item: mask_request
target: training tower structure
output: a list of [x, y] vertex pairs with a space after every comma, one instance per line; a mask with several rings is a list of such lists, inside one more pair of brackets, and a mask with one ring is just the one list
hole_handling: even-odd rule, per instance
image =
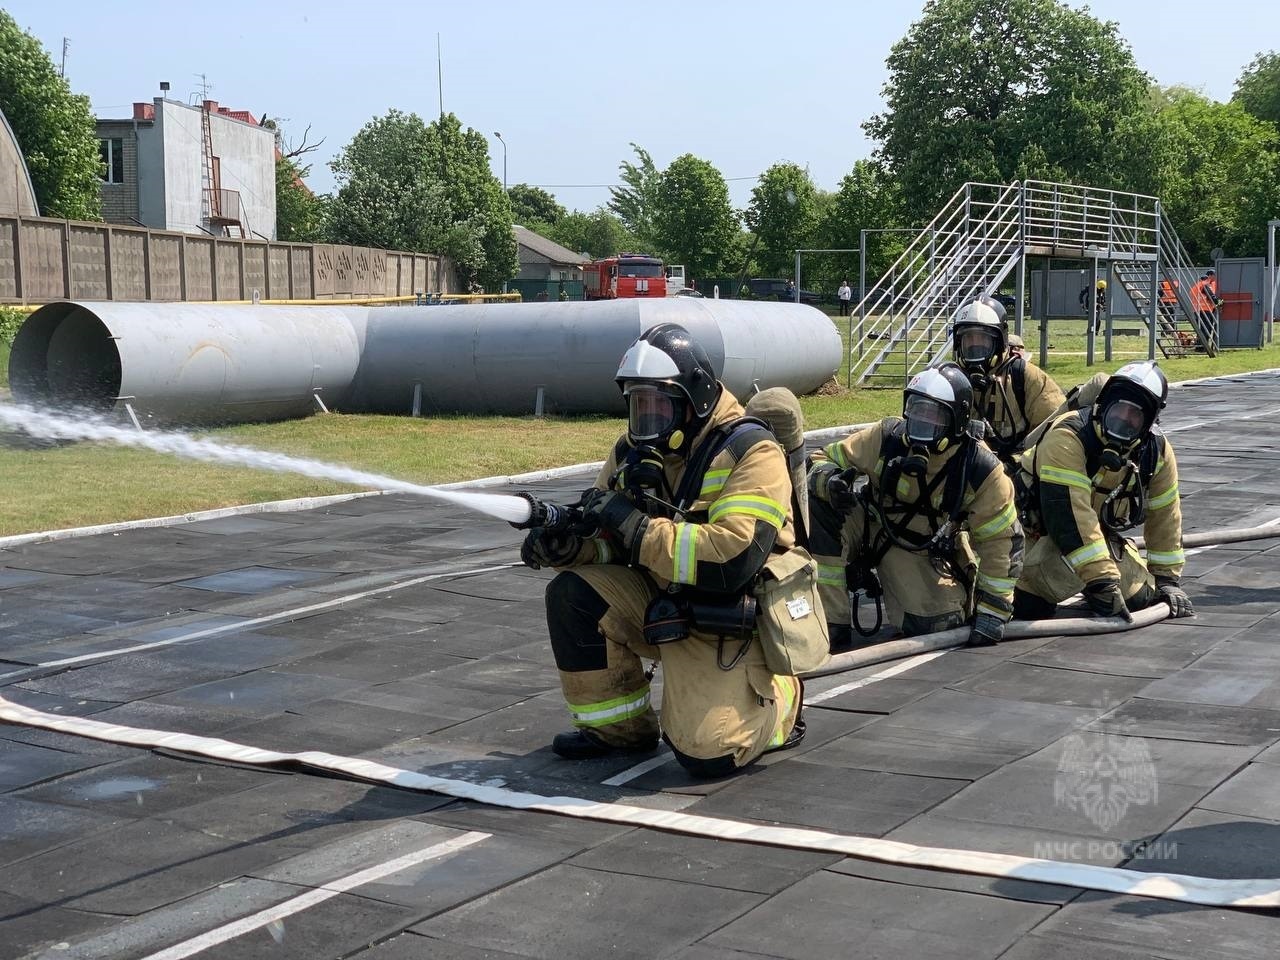
[[863, 290], [850, 319], [849, 384], [900, 388], [915, 372], [946, 359], [950, 351], [950, 321], [961, 304], [996, 291], [1013, 274], [1016, 281], [1016, 303], [1010, 319], [1015, 333], [1022, 334], [1029, 258], [1044, 259], [1040, 349], [1042, 366], [1046, 355], [1045, 317], [1050, 259], [1082, 262], [1096, 279], [1108, 279], [1122, 288], [1148, 329], [1148, 355], [1180, 356], [1197, 350], [1213, 356], [1218, 350], [1217, 320], [1201, 319], [1191, 302], [1191, 289], [1199, 276], [1157, 197], [1067, 184], [1027, 180], [1004, 185], [970, 182], [961, 187], [875, 284]]

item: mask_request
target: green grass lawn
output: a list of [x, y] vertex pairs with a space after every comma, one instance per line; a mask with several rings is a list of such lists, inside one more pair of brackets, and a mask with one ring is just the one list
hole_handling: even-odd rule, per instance
[[[603, 458], [626, 425], [621, 418], [444, 417], [423, 419], [387, 416], [328, 414], [286, 423], [245, 425], [206, 432], [210, 437], [351, 466], [419, 483], [437, 483], [524, 472]], [[299, 477], [196, 463], [129, 449], [88, 444], [75, 444], [52, 448], [0, 447], [0, 535], [182, 513], [250, 502], [347, 492], [357, 488]], [[877, 419], [900, 411], [901, 395], [898, 390], [841, 390], [834, 394], [801, 398], [809, 429]], [[1065, 389], [1101, 369], [1114, 369], [1127, 359], [1144, 356], [1145, 339], [1125, 338], [1135, 351], [1132, 357], [1117, 353], [1113, 362], [1090, 369], [1073, 352], [1083, 351], [1083, 320], [1053, 325], [1049, 371]], [[1264, 350], [1229, 351], [1213, 359], [1198, 356], [1161, 362], [1172, 380], [1280, 366], [1280, 344]], [[1030, 356], [1036, 357], [1035, 332], [1027, 329]], [[835, 317], [843, 339], [847, 325]], [[838, 381], [843, 385], [847, 367], [841, 368]], [[0, 345], [0, 359], [7, 360], [7, 351]]]

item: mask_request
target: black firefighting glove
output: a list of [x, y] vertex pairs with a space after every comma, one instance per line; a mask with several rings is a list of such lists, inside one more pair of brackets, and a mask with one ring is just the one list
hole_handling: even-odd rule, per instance
[[576, 558], [583, 544], [582, 538], [573, 534], [555, 531], [550, 531], [545, 528], [536, 528], [529, 531], [522, 544], [520, 554], [522, 562], [533, 569], [565, 566]]
[[1181, 588], [1177, 578], [1157, 576], [1155, 580], [1159, 596], [1169, 605], [1172, 618], [1178, 618], [1194, 616], [1194, 608], [1187, 594]]
[[846, 472], [833, 462], [826, 461], [816, 464], [811, 470], [808, 477], [809, 492], [815, 497], [827, 503], [838, 512], [846, 513], [853, 509], [856, 502], [852, 487], [852, 471]]
[[980, 612], [975, 615], [967, 642], [968, 647], [994, 646], [1003, 639], [1005, 623], [991, 613]]
[[1083, 591], [1083, 596], [1086, 603], [1093, 612], [1104, 617], [1118, 617], [1128, 622], [1132, 622], [1133, 618], [1126, 605], [1120, 586], [1119, 580], [1115, 578], [1101, 578], [1087, 583]]
[[587, 495], [582, 507], [583, 519], [589, 525], [595, 524], [621, 551], [624, 559], [630, 566], [638, 563], [640, 545], [650, 518], [637, 508], [624, 494], [610, 490], [593, 489]]

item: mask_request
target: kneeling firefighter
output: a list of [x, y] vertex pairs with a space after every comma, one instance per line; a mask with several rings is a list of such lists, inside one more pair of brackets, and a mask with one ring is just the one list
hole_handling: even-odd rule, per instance
[[[1168, 381], [1155, 361], [1126, 364], [1105, 380], [1094, 379], [1072, 397], [1097, 393], [1091, 404], [1056, 417], [1035, 446], [1020, 456], [1017, 483], [1028, 535], [1034, 537], [1015, 595], [1015, 616], [1022, 620], [1052, 617], [1058, 603], [1081, 591], [1088, 606], [1097, 614], [1132, 619], [1130, 613], [1163, 599], [1176, 617], [1193, 615], [1192, 605], [1179, 583], [1184, 560], [1177, 466], [1172, 445], [1155, 424], [1167, 402]], [[1142, 526], [1147, 550], [1145, 562], [1124, 532]]]
[[997, 301], [984, 299], [965, 304], [953, 319], [953, 354], [973, 386], [975, 414], [988, 424], [987, 443], [1003, 462], [1010, 465], [1030, 432], [1054, 414], [1065, 400], [1062, 390], [1047, 373], [1027, 360], [1020, 350], [1012, 349], [1004, 310]]
[[655, 749], [660, 725], [650, 701], [650, 678], [641, 658], [662, 662], [661, 733], [683, 766], [696, 777], [724, 776], [748, 764], [767, 751], [793, 746], [803, 735], [801, 681], [770, 668], [761, 637], [773, 611], [759, 585], [781, 566], [807, 580], [810, 599], [790, 597], [790, 628], [812, 637], [809, 646], [826, 655], [825, 618], [818, 606], [815, 562], [795, 543], [791, 485], [785, 452], [763, 423], [750, 417], [718, 380], [706, 351], [681, 326], [665, 322], [644, 333], [624, 355], [616, 378], [629, 407], [628, 428], [581, 502], [582, 534], [535, 528], [527, 536], [521, 555], [528, 565], [563, 568], [547, 586], [546, 600], [549, 634], [575, 731], [555, 736], [553, 750], [565, 758], [582, 759]]
[[[971, 622], [970, 645], [990, 645], [1000, 640], [1011, 613], [1014, 584], [1021, 570], [1023, 539], [1014, 504], [1012, 483], [996, 457], [980, 439], [985, 427], [973, 421], [971, 385], [958, 365], [950, 362], [913, 376], [904, 393], [904, 415], [863, 429], [817, 453], [809, 475], [812, 550], [819, 564], [819, 585], [825, 610], [831, 615], [832, 652], [853, 648], [849, 592], [863, 591], [877, 602], [877, 624], [865, 630], [854, 614], [859, 633], [869, 637], [879, 626], [879, 597], [882, 591], [889, 619], [907, 635], [925, 634]], [[855, 491], [854, 480], [865, 475], [866, 483]]]

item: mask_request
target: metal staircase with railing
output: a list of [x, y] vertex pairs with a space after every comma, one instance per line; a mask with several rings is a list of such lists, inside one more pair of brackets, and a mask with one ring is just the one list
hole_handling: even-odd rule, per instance
[[950, 321], [956, 310], [971, 299], [992, 293], [1029, 256], [1098, 261], [1110, 269], [1148, 325], [1156, 323], [1156, 343], [1166, 357], [1197, 349], [1216, 354], [1216, 323], [1201, 324], [1189, 296], [1195, 273], [1176, 233], [1161, 212], [1158, 198], [1036, 180], [1005, 185], [969, 183], [960, 188], [861, 300], [851, 318], [849, 384], [899, 387], [915, 372], [946, 357], [950, 349]]

